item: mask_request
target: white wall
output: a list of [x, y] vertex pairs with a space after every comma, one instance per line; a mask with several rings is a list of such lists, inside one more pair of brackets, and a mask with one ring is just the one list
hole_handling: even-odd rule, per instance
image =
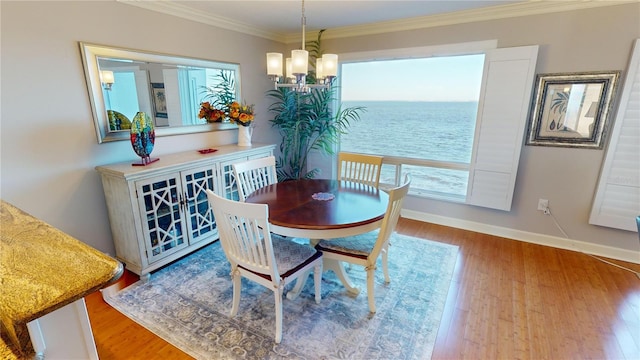
[[[499, 47], [540, 44], [536, 73], [551, 73], [622, 70], [624, 75], [635, 39], [640, 37], [640, 3], [625, 5], [609, 6], [592, 9], [437, 27], [376, 35], [331, 39], [331, 29], [327, 30], [323, 44], [325, 51], [340, 53], [378, 50], [497, 39]], [[640, 262], [638, 233], [590, 225], [588, 220], [604, 155], [604, 150], [530, 146], [523, 145], [512, 209], [506, 212], [434, 200], [407, 198], [405, 208], [435, 216], [456, 219], [460, 223], [466, 222], [481, 230], [491, 226], [554, 237], [564, 237], [551, 218], [536, 210], [539, 197], [549, 199], [551, 211], [571, 239], [601, 247], [608, 247], [630, 251], [631, 255], [625, 257]], [[609, 117], [615, 119], [615, 110]]]
[[[268, 51], [284, 51], [284, 45], [111, 1], [74, 2], [1, 2], [1, 90], [0, 197], [100, 250], [113, 254], [113, 246], [100, 179], [94, 169], [95, 165], [137, 160], [128, 142], [97, 144], [77, 41], [241, 63], [243, 98], [256, 105], [257, 125], [253, 141], [278, 144], [277, 132], [271, 129], [264, 93], [272, 87], [265, 74], [264, 54]], [[640, 37], [640, 3], [547, 15], [533, 16], [344, 39], [329, 39], [329, 29], [324, 44], [325, 51], [340, 53], [480, 40], [498, 39], [500, 47], [537, 44], [541, 46], [538, 62], [538, 73], [626, 69], [633, 39]], [[636, 233], [588, 225], [588, 218], [604, 151], [525, 146], [522, 153], [512, 212], [505, 212], [437, 201], [411, 198], [406, 202], [409, 209], [435, 215], [550, 236], [560, 235], [550, 218], [536, 211], [537, 199], [543, 197], [550, 200], [551, 209], [571, 238], [595, 244], [630, 250], [638, 250], [638, 237]], [[236, 142], [236, 131], [157, 138], [153, 156]]]
[[[91, 112], [78, 41], [224, 61], [240, 63], [243, 97], [247, 102], [256, 104], [257, 117], [254, 142], [277, 143], [277, 132], [271, 129], [264, 92], [272, 87], [267, 77], [264, 55], [267, 51], [282, 50], [284, 46], [270, 41], [217, 28], [111, 1], [19, 2], [1, 1], [0, 5], [1, 25], [1, 160], [0, 197], [101, 251], [115, 254], [101, 182], [94, 167], [108, 163], [139, 160], [127, 141], [98, 144]], [[197, 149], [236, 142], [237, 130], [157, 138], [153, 155], [162, 158], [162, 154]]]

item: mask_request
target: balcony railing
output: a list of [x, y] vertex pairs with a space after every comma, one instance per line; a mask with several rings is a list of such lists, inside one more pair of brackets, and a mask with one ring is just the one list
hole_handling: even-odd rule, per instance
[[464, 200], [466, 196], [468, 175], [470, 167], [468, 163], [441, 161], [382, 155], [384, 156], [380, 184], [381, 188], [387, 188], [400, 185], [405, 173], [411, 173], [412, 179], [410, 194], [417, 196], [460, 202]]

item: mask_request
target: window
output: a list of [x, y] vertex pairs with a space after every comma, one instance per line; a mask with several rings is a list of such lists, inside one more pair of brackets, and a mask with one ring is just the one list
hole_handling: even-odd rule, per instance
[[[341, 100], [345, 106], [364, 105], [368, 110], [363, 116], [361, 122], [352, 124], [350, 132], [341, 139], [341, 150], [385, 155], [382, 183], [397, 183], [404, 172], [411, 172], [413, 177], [411, 194], [463, 202], [468, 204], [510, 211], [516, 174], [533, 84], [538, 46], [530, 46], [494, 50], [495, 42], [481, 42], [428, 48], [404, 49], [378, 52], [341, 55]], [[367, 83], [366, 88], [358, 88], [359, 83]]]
[[108, 109], [117, 109], [129, 119], [132, 119], [141, 108], [136, 94], [137, 88], [135, 71], [131, 70], [126, 70], [122, 71], [114, 71], [114, 82], [110, 91], [104, 91], [105, 97], [105, 103]]
[[[412, 192], [417, 193], [435, 193], [464, 199], [467, 187], [468, 169], [471, 158], [484, 61], [484, 54], [463, 55], [393, 60], [376, 60], [343, 64], [341, 74], [342, 106], [364, 106], [367, 110], [359, 121], [350, 125], [349, 133], [341, 137], [341, 150], [440, 162], [434, 166], [407, 165], [404, 169], [412, 174]], [[382, 183], [395, 183], [395, 166], [384, 166], [382, 173]], [[466, 168], [462, 170], [446, 168], [461, 165]]]

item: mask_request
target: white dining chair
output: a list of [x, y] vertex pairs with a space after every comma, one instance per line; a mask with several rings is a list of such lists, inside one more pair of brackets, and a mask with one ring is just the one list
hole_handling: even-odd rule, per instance
[[390, 283], [388, 268], [388, 255], [390, 235], [395, 231], [404, 199], [410, 187], [411, 177], [407, 174], [404, 182], [401, 186], [388, 190], [389, 202], [380, 229], [354, 236], [321, 241], [315, 246], [317, 250], [322, 251], [325, 261], [340, 261], [363, 266], [367, 272], [367, 290], [370, 313], [376, 313], [374, 287], [375, 271], [378, 257], [382, 253], [382, 261], [385, 283]]
[[265, 157], [232, 164], [233, 171], [236, 181], [238, 187], [239, 199], [243, 203], [246, 199], [246, 197], [258, 189], [265, 186], [273, 184], [277, 182], [276, 162], [274, 156], [268, 156], [270, 157]]
[[314, 271], [315, 302], [320, 303], [321, 295], [322, 253], [311, 247], [277, 237], [272, 237], [269, 230], [268, 213], [268, 204], [254, 204], [230, 200], [222, 197], [207, 189], [208, 200], [213, 212], [218, 226], [222, 248], [231, 266], [231, 274], [233, 285], [233, 299], [230, 315], [235, 316], [238, 310], [241, 296], [241, 276], [251, 280], [273, 291], [275, 299], [276, 327], [275, 342], [280, 343], [282, 338], [283, 306], [282, 306], [284, 287], [295, 280], [305, 281], [310, 271]]
[[383, 158], [383, 156], [345, 152], [338, 152], [338, 180], [346, 180], [361, 183], [378, 188], [379, 184]]

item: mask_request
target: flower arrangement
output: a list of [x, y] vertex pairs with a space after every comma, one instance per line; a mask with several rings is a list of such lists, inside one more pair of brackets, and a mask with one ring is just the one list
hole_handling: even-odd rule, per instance
[[229, 104], [229, 111], [228, 116], [231, 122], [245, 127], [250, 126], [254, 119], [254, 115], [253, 110], [254, 105], [241, 105], [235, 101]]
[[213, 106], [208, 101], [201, 103], [201, 107], [197, 118], [203, 119], [207, 119], [205, 120], [210, 123], [217, 122], [222, 122], [225, 118], [225, 111], [218, 109]]

